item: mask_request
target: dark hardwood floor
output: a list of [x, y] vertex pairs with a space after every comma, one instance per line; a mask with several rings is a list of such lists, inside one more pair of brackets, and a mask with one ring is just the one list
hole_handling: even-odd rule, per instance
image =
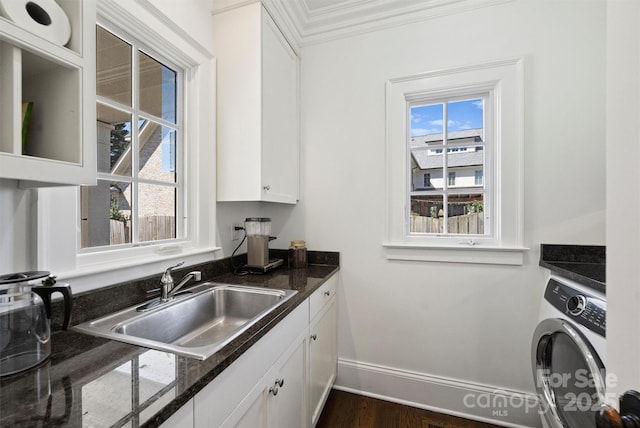
[[332, 390], [317, 424], [315, 428], [498, 428], [494, 425], [468, 420], [399, 404], [336, 390]]

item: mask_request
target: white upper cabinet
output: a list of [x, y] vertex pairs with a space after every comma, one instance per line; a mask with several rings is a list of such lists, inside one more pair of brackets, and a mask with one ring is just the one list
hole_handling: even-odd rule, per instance
[[[38, 28], [15, 23], [8, 17], [0, 16], [0, 178], [19, 179], [23, 187], [62, 185], [96, 184], [95, 67], [95, 33], [96, 11], [95, 1], [57, 0], [57, 4], [69, 19], [71, 34], [69, 41], [63, 46], [55, 43], [46, 34], [39, 32]], [[55, 23], [56, 15], [45, 10], [31, 10], [35, 7], [29, 3], [31, 15], [37, 20], [43, 20], [42, 28], [49, 18]], [[23, 112], [30, 103], [31, 115], [23, 130]]]
[[214, 15], [214, 53], [217, 58], [217, 201], [263, 201], [295, 204], [299, 198], [299, 153], [298, 76], [299, 64], [297, 56], [266, 9], [259, 3], [254, 3]]

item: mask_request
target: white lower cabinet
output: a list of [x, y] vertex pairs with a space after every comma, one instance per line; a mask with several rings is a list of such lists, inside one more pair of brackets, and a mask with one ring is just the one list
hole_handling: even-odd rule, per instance
[[194, 424], [196, 428], [216, 428], [221, 426], [236, 410], [241, 404], [246, 403], [246, 398], [251, 395], [278, 363], [286, 352], [308, 329], [309, 306], [305, 300], [284, 319], [221, 373], [194, 397]]
[[269, 409], [268, 416], [268, 426], [273, 427], [305, 427], [307, 413], [306, 408], [307, 386], [306, 377], [307, 333], [305, 329], [302, 339], [298, 341], [291, 353], [285, 358], [276, 374], [270, 376], [276, 380], [268, 390], [270, 395], [268, 405]]
[[[336, 376], [337, 366], [337, 304], [336, 299], [337, 275], [334, 275], [306, 300], [227, 368], [193, 398], [193, 427], [198, 428], [235, 427], [246, 428], [302, 428], [315, 426]], [[162, 427], [171, 427], [172, 416]], [[179, 412], [190, 406], [188, 402]], [[189, 421], [182, 416], [180, 420]]]
[[301, 335], [269, 371], [222, 425], [223, 427], [258, 428], [276, 427], [281, 428], [297, 428], [306, 426], [306, 365], [307, 335], [305, 330]]
[[[337, 374], [337, 306], [334, 288], [330, 291], [318, 290], [327, 300], [325, 304], [311, 321], [310, 326], [309, 357], [309, 406], [310, 426], [315, 426], [321, 413]], [[332, 293], [326, 296], [327, 292]]]

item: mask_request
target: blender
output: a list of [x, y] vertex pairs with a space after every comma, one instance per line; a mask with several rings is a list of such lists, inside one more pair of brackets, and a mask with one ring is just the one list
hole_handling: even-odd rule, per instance
[[283, 264], [283, 259], [269, 259], [269, 241], [277, 238], [270, 236], [271, 230], [271, 219], [263, 217], [251, 217], [245, 219], [244, 227], [247, 239], [247, 263], [246, 270], [256, 273], [263, 273]]

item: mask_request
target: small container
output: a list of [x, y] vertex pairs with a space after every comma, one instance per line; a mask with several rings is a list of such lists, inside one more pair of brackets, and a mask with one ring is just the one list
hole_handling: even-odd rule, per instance
[[307, 251], [306, 244], [304, 240], [294, 240], [290, 242], [289, 255], [289, 266], [292, 268], [307, 268]]

